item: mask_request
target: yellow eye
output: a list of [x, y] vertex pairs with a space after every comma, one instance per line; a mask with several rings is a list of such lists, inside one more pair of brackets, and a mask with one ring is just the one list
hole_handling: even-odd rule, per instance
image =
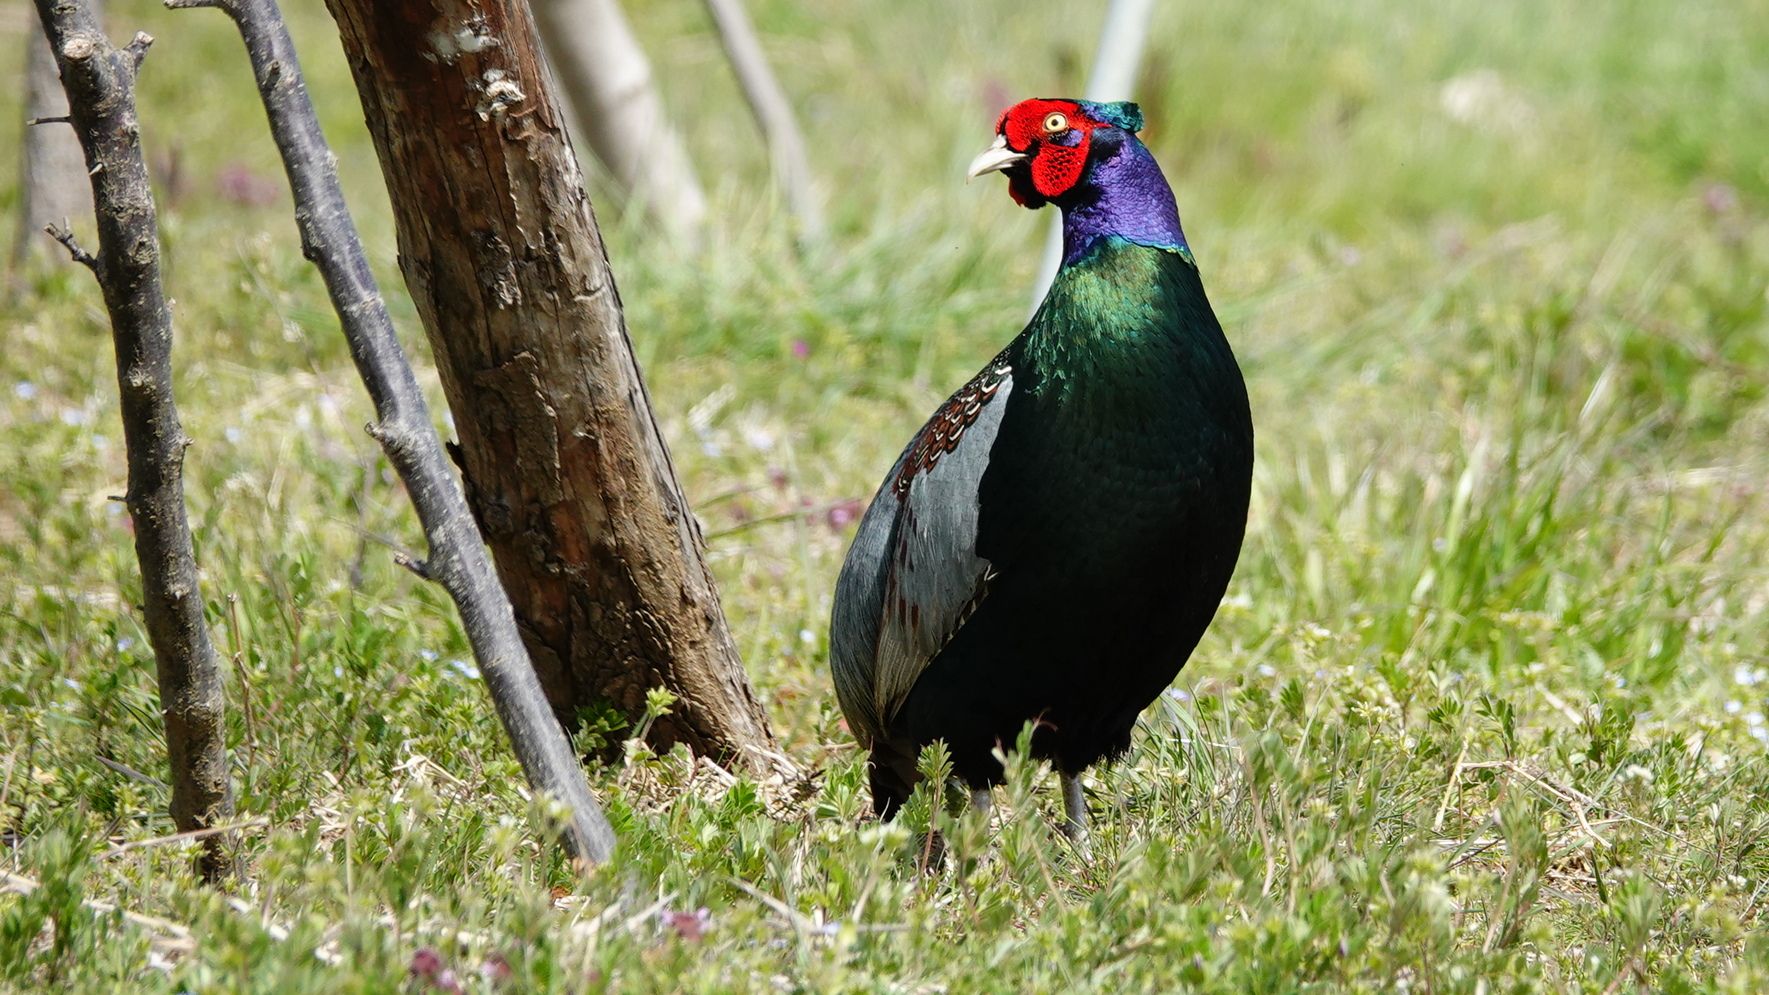
[[1043, 126], [1046, 133], [1055, 133], [1067, 129], [1068, 121], [1067, 116], [1059, 112], [1053, 112], [1044, 119]]

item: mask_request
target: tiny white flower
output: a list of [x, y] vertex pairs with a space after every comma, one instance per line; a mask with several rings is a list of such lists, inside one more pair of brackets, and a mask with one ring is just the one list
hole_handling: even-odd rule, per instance
[[30, 400], [36, 397], [38, 392], [38, 388], [34, 383], [27, 381], [20, 381], [14, 385], [14, 393], [16, 397], [22, 400]]
[[769, 451], [775, 446], [776, 440], [774, 433], [760, 426], [750, 425], [741, 429], [745, 441], [750, 447], [759, 451]]

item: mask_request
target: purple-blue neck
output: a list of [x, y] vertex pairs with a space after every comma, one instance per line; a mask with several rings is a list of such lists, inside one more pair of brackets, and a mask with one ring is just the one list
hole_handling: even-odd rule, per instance
[[1064, 223], [1064, 265], [1071, 264], [1086, 254], [1100, 239], [1115, 236], [1140, 245], [1189, 251], [1180, 222], [1174, 195], [1152, 154], [1137, 138], [1122, 131], [1102, 129], [1093, 137], [1096, 145], [1087, 171], [1074, 190], [1059, 201]]

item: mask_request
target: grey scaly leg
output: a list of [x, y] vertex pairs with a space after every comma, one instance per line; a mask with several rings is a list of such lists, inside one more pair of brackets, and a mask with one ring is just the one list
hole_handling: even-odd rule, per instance
[[992, 806], [992, 797], [990, 788], [979, 788], [970, 790], [970, 797], [972, 808], [982, 813], [986, 820], [990, 814]]
[[1076, 843], [1084, 845], [1088, 834], [1088, 814], [1085, 797], [1079, 774], [1062, 773], [1061, 778], [1065, 811], [1064, 834]]

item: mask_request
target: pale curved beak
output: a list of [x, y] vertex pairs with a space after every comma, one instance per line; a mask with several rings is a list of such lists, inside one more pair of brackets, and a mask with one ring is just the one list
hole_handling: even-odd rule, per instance
[[1007, 145], [1005, 136], [998, 136], [992, 144], [972, 160], [967, 170], [967, 181], [990, 172], [1002, 171], [1027, 158], [1025, 154], [1013, 151]]

